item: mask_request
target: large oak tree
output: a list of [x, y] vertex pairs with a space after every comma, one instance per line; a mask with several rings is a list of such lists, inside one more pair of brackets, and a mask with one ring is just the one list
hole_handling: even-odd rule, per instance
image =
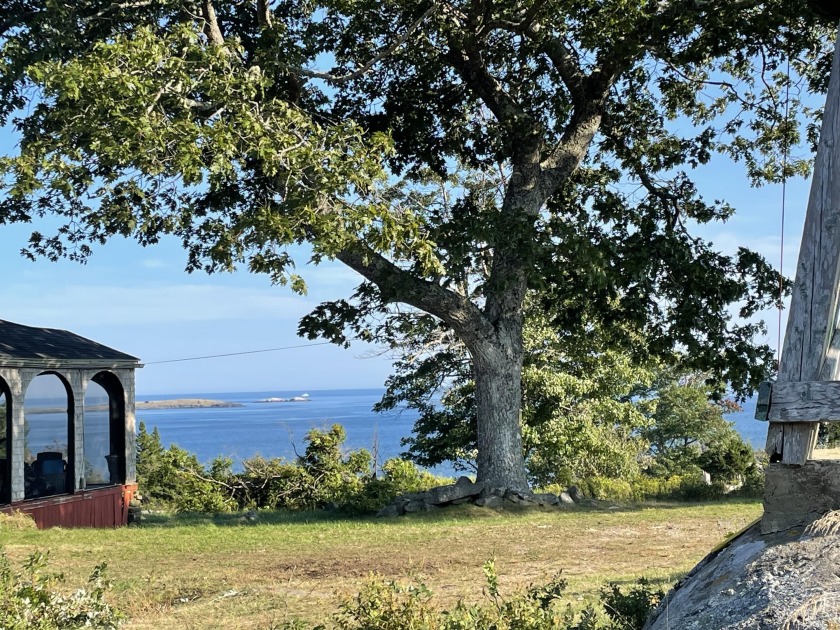
[[[20, 153], [3, 159], [2, 221], [34, 221], [45, 214], [62, 218], [57, 231], [36, 230], [26, 251], [31, 255], [87, 257], [91, 245], [120, 234], [150, 245], [168, 233], [182, 238], [190, 270], [229, 270], [241, 264], [304, 290], [287, 247], [309, 241], [316, 260], [336, 257], [366, 278], [353, 298], [324, 305], [304, 322], [304, 331], [344, 342], [347, 335], [402, 322], [388, 318], [399, 303], [431, 316], [468, 347], [476, 383], [478, 478], [503, 487], [526, 488], [519, 421], [524, 297], [529, 289], [538, 289], [558, 329], [583, 341], [594, 327], [619, 345], [642, 334], [649, 354], [666, 358], [679, 346], [701, 370], [711, 370], [740, 390], [754, 386], [772, 359], [768, 348], [752, 342], [758, 327], [730, 317], [733, 304], [746, 318], [773, 302], [780, 281], [761, 257], [744, 249], [727, 256], [691, 232], [696, 224], [725, 219], [734, 211], [725, 202], [703, 200], [684, 169], [707, 163], [716, 152], [741, 160], [753, 182], [780, 177], [779, 150], [799, 141], [800, 101], [784, 96], [789, 76], [823, 86], [827, 35], [800, 0], [77, 0], [0, 0], [0, 116], [20, 133]], [[452, 175], [493, 171], [502, 178], [498, 188], [487, 190], [485, 179]], [[429, 181], [442, 188], [444, 195], [429, 194]], [[805, 170], [803, 163], [790, 161], [789, 172]]]

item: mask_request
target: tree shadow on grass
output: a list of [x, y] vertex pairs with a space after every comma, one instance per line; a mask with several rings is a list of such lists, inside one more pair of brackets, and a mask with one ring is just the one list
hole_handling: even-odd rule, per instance
[[140, 527], [185, 527], [207, 525], [223, 527], [280, 526], [311, 525], [332, 523], [365, 524], [380, 527], [399, 526], [407, 523], [432, 525], [437, 523], [470, 522], [487, 519], [522, 518], [537, 515], [556, 515], [560, 518], [573, 518], [577, 515], [584, 515], [684, 509], [695, 507], [721, 507], [737, 505], [755, 505], [759, 500], [738, 498], [688, 502], [664, 501], [637, 503], [622, 503], [606, 501], [599, 501], [588, 504], [557, 508], [547, 507], [512, 506], [497, 510], [468, 505], [459, 505], [396, 517], [378, 518], [372, 515], [352, 515], [335, 510], [309, 510], [305, 511], [267, 510], [215, 514], [155, 512], [144, 514]]

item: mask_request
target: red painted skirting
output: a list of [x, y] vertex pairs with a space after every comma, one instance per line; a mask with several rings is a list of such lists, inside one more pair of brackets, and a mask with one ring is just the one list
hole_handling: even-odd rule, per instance
[[128, 484], [78, 491], [71, 495], [61, 495], [17, 502], [10, 505], [0, 505], [0, 511], [5, 513], [20, 512], [31, 515], [39, 529], [58, 526], [67, 528], [80, 527], [90, 527], [103, 528], [127, 525], [129, 503], [137, 489], [137, 484]]

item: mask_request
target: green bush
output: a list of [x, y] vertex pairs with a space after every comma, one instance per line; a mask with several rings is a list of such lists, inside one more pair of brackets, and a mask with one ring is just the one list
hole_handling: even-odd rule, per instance
[[756, 466], [756, 459], [753, 448], [745, 443], [739, 435], [733, 431], [710, 443], [705, 451], [699, 456], [697, 463], [703, 470], [709, 473], [714, 481], [724, 484], [730, 484], [743, 481], [746, 477]]
[[478, 628], [493, 628], [499, 630], [554, 630], [572, 627], [573, 615], [559, 602], [567, 583], [559, 577], [542, 586], [532, 586], [516, 596], [506, 598], [500, 593], [493, 560], [484, 564], [486, 584], [484, 591], [486, 598], [483, 604], [469, 605], [460, 600], [451, 610], [437, 610], [430, 605], [431, 593], [422, 582], [406, 586], [392, 581], [371, 580], [358, 595], [344, 602], [335, 618], [334, 628], [341, 630], [462, 630]]
[[293, 463], [278, 459], [266, 459], [259, 456], [243, 461], [244, 472], [234, 476], [230, 483], [237, 487], [236, 496], [240, 507], [302, 510], [323, 508], [331, 505], [340, 506], [352, 502], [363, 489], [365, 478], [370, 474], [371, 457], [367, 450], [361, 449], [344, 454], [341, 449], [347, 435], [342, 426], [335, 423], [327, 432], [314, 429], [308, 432], [305, 438], [307, 445], [304, 454]]
[[113, 629], [119, 626], [123, 618], [121, 614], [104, 601], [104, 595], [109, 586], [104, 576], [105, 564], [98, 565], [91, 574], [87, 586], [69, 594], [62, 593], [58, 588], [64, 579], [62, 575], [46, 572], [47, 555], [36, 551], [26, 561], [22, 571], [13, 570], [5, 554], [0, 552], [0, 627], [9, 630], [71, 630], [79, 628]]
[[640, 502], [653, 499], [664, 500], [672, 500], [684, 498], [697, 486], [707, 487], [699, 475], [671, 476], [666, 478], [641, 475], [630, 479], [615, 479], [603, 477], [595, 477], [584, 481], [578, 485], [585, 496], [601, 500], [628, 502]]
[[195, 455], [174, 445], [167, 449], [162, 446], [157, 427], [149, 434], [143, 422], [139, 425], [137, 440], [137, 478], [140, 492], [146, 502], [157, 506], [170, 508], [180, 512], [207, 512], [212, 513], [229, 512], [237, 508], [232, 489], [221, 480], [229, 475], [231, 460], [215, 459], [208, 472], [201, 464]]
[[600, 593], [605, 611], [612, 621], [613, 627], [631, 630], [643, 627], [651, 613], [662, 600], [665, 594], [663, 590], [652, 587], [645, 578], [641, 578], [625, 592], [617, 584], [612, 583]]
[[427, 471], [421, 470], [412, 462], [397, 458], [385, 461], [381, 468], [382, 474], [366, 478], [360, 491], [341, 506], [345, 511], [352, 513], [374, 513], [392, 501], [401, 494], [423, 492], [434, 487], [452, 483], [452, 479], [438, 477]]
[[[566, 582], [557, 576], [545, 584], [532, 586], [512, 596], [503, 596], [500, 590], [493, 560], [484, 564], [485, 583], [483, 589], [484, 599], [476, 604], [467, 604], [461, 599], [451, 609], [439, 610], [432, 605], [432, 594], [421, 581], [406, 585], [372, 577], [358, 594], [344, 601], [330, 625], [317, 625], [313, 630], [402, 630], [470, 630], [481, 629], [506, 630], [641, 630], [648, 615], [662, 597], [662, 591], [654, 590], [643, 580], [625, 592], [613, 584], [603, 591], [601, 604], [576, 613], [563, 600]], [[299, 621], [287, 621], [279, 630], [304, 630], [309, 626]]]
[[257, 456], [244, 461], [242, 472], [233, 473], [233, 461], [227, 458], [216, 458], [205, 469], [194, 455], [173, 445], [168, 450], [162, 446], [157, 428], [150, 434], [141, 422], [138, 437], [138, 481], [144, 500], [152, 504], [182, 512], [220, 513], [238, 509], [278, 509], [305, 510], [335, 507], [351, 513], [374, 513], [398, 495], [407, 492], [419, 492], [451, 481], [418, 469], [413, 463], [398, 459], [389, 460], [383, 465], [381, 476], [373, 473], [371, 455], [364, 449], [344, 453], [342, 448], [346, 435], [342, 425], [334, 424], [327, 432], [314, 429], [307, 433], [305, 453], [293, 462]]
[[194, 455], [173, 445], [168, 450], [162, 446], [159, 433], [156, 427], [150, 434], [146, 430], [145, 424], [140, 422], [137, 440], [137, 476], [139, 488], [144, 500], [148, 503], [181, 511], [230, 511], [231, 506], [220, 493], [218, 484], [208, 480], [205, 470]]

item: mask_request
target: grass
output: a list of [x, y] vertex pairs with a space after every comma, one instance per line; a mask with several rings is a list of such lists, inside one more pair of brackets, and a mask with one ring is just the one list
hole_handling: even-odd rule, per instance
[[835, 460], [840, 459], [840, 448], [817, 448], [813, 450], [812, 459], [829, 460]]
[[757, 502], [722, 502], [699, 504], [668, 504], [559, 511], [496, 512], [470, 506], [394, 519], [349, 519], [323, 513], [262, 513], [255, 524], [237, 515], [154, 517], [141, 526], [109, 530], [37, 530], [0, 520], [0, 544], [14, 563], [35, 550], [50, 550], [50, 566], [65, 573], [69, 587], [81, 585], [97, 561], [108, 561], [108, 575], [115, 584], [109, 598], [130, 617], [127, 628], [266, 628], [286, 618], [299, 617], [313, 622], [325, 620], [335, 609], [339, 597], [354, 594], [371, 572], [392, 579], [422, 578], [443, 606], [461, 597], [474, 600], [481, 596], [483, 561], [494, 556], [503, 591], [548, 579], [561, 569], [568, 582], [571, 600], [587, 599], [609, 581], [630, 583], [641, 575], [664, 584], [675, 580], [724, 539], [758, 517], [761, 509]]

